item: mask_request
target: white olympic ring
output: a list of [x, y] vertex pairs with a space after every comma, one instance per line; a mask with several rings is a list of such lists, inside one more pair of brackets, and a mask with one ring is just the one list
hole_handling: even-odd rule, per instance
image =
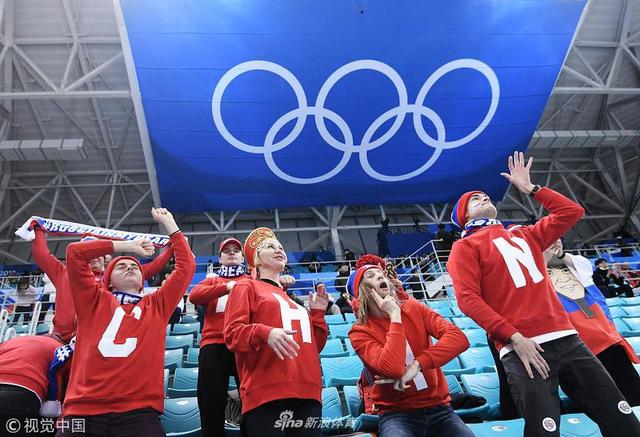
[[[220, 135], [233, 147], [252, 154], [263, 154], [268, 167], [275, 175], [288, 182], [299, 184], [315, 184], [332, 178], [345, 168], [353, 153], [358, 153], [361, 166], [370, 177], [382, 181], [394, 182], [413, 178], [423, 173], [434, 164], [444, 150], [460, 147], [472, 141], [486, 129], [496, 112], [500, 95], [500, 86], [496, 73], [486, 64], [476, 59], [459, 59], [447, 63], [436, 70], [424, 83], [419, 91], [414, 104], [409, 103], [406, 87], [401, 77], [391, 66], [375, 60], [357, 60], [344, 65], [332, 73], [321, 87], [314, 106], [308, 106], [305, 92], [297, 78], [288, 70], [280, 65], [267, 61], [249, 61], [236, 65], [224, 74], [215, 87], [212, 98], [212, 116]], [[275, 121], [267, 133], [264, 145], [251, 145], [238, 140], [225, 126], [221, 113], [222, 97], [229, 84], [240, 75], [253, 71], [265, 71], [275, 74], [287, 82], [296, 96], [298, 108], [288, 112]], [[427, 95], [436, 82], [448, 73], [459, 69], [469, 69], [477, 71], [485, 77], [491, 87], [491, 101], [485, 117], [474, 130], [461, 139], [446, 141], [446, 130], [442, 119], [431, 109], [424, 105]], [[379, 116], [366, 130], [360, 144], [355, 144], [352, 132], [345, 120], [336, 113], [324, 107], [328, 94], [336, 83], [345, 76], [358, 70], [370, 70], [381, 73], [389, 79], [395, 87], [398, 95], [398, 105]], [[273, 154], [287, 147], [296, 140], [304, 128], [308, 116], [313, 116], [319, 134], [328, 145], [339, 151], [343, 152], [343, 156], [335, 168], [320, 176], [303, 178], [291, 176], [280, 169], [275, 162]], [[434, 149], [432, 156], [416, 170], [400, 175], [386, 175], [374, 170], [369, 161], [367, 153], [387, 143], [399, 130], [407, 114], [412, 114], [414, 129], [419, 139], [426, 145]], [[340, 131], [343, 137], [342, 141], [332, 135], [326, 127], [325, 118], [330, 120]], [[282, 128], [295, 119], [295, 125], [288, 135], [276, 142], [275, 138]], [[422, 117], [428, 118], [436, 130], [436, 139], [428, 134], [423, 125]], [[387, 131], [377, 138], [372, 139], [382, 125], [395, 117], [394, 121]]]

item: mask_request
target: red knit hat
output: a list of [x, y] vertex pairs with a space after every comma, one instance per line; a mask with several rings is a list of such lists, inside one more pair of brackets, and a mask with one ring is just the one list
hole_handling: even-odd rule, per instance
[[[359, 286], [365, 273], [369, 270], [375, 268], [380, 269], [382, 268], [378, 265], [366, 264], [357, 269], [354, 275], [353, 282], [353, 293], [356, 299], [359, 295]], [[384, 269], [383, 272], [384, 274]]]
[[134, 261], [138, 266], [141, 273], [142, 279], [139, 290], [140, 292], [144, 287], [144, 283], [145, 279], [144, 276], [144, 272], [140, 263], [137, 259], [131, 256], [120, 256], [113, 259], [106, 267], [105, 271], [103, 275], [103, 282], [104, 286], [107, 290], [111, 290], [110, 278], [113, 270], [118, 262], [126, 259]]
[[385, 260], [377, 255], [373, 254], [364, 254], [359, 257], [356, 263], [356, 270], [365, 265], [379, 265], [384, 272], [386, 272], [386, 264]]
[[457, 225], [460, 229], [464, 229], [465, 225], [467, 221], [467, 217], [468, 211], [467, 212], [468, 204], [470, 199], [473, 195], [478, 193], [485, 194], [484, 192], [476, 190], [477, 191], [470, 191], [463, 194], [459, 199], [454, 206], [451, 216], [451, 221]]

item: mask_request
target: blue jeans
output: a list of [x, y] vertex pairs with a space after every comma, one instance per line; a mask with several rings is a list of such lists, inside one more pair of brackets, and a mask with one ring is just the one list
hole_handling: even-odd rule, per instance
[[414, 437], [418, 436], [422, 437], [433, 436], [462, 437], [474, 437], [474, 433], [471, 430], [454, 411], [450, 406], [444, 405], [439, 407], [388, 413], [381, 416], [379, 422], [379, 427], [380, 437]]

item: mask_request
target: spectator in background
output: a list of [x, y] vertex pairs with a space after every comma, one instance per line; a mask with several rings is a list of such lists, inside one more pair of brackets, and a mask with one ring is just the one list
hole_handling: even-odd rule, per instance
[[632, 249], [621, 235], [616, 236], [616, 243], [618, 247], [620, 250], [620, 255], [618, 256], [624, 257], [628, 257], [633, 256], [633, 251]]
[[436, 239], [442, 241], [438, 241], [437, 246], [438, 250], [445, 252], [441, 255], [448, 257], [455, 239], [453, 232], [447, 230], [444, 224], [440, 223], [438, 226], [438, 230], [436, 234]]
[[41, 310], [39, 318], [39, 323], [44, 323], [49, 307], [55, 312], [55, 307], [56, 289], [51, 280], [47, 274], [43, 274], [43, 294], [41, 300]]
[[629, 284], [634, 290], [640, 287], [640, 273], [636, 270], [632, 270], [627, 262], [620, 265], [620, 271], [623, 277], [627, 280]]
[[327, 315], [340, 314], [341, 312], [339, 308], [335, 303], [330, 295], [328, 294], [326, 286], [323, 282], [317, 282], [314, 287], [315, 293], [327, 294], [328, 300], [327, 307], [325, 313]]
[[382, 256], [388, 256], [390, 252], [387, 237], [388, 233], [388, 227], [382, 226], [377, 232], [377, 239], [378, 253]]
[[634, 293], [632, 288], [618, 270], [609, 268], [607, 260], [603, 258], [598, 258], [595, 262], [596, 269], [593, 273], [592, 277], [593, 281], [606, 298], [612, 298], [624, 293], [626, 297], [633, 297]]
[[345, 249], [343, 254], [344, 256], [344, 260], [348, 262], [350, 268], [353, 268], [355, 265], [356, 257], [354, 253], [349, 249]]
[[340, 310], [341, 314], [349, 313], [353, 313], [352, 298], [348, 291], [345, 290], [341, 292], [340, 296], [334, 305], [337, 305]]
[[14, 313], [12, 322], [15, 324], [17, 323], [21, 314], [24, 314], [23, 323], [28, 323], [31, 321], [33, 308], [37, 295], [37, 290], [29, 283], [29, 277], [21, 277], [17, 285], [16, 291]]
[[339, 267], [337, 276], [334, 282], [334, 287], [338, 292], [342, 294], [343, 292], [347, 291], [346, 286], [348, 279], [350, 275], [350, 266], [346, 263], [342, 263]]
[[425, 295], [420, 278], [420, 276], [417, 269], [415, 269], [412, 276], [409, 278], [408, 283], [409, 288], [412, 290], [412, 296], [416, 299], [420, 300], [425, 298]]
[[319, 273], [321, 270], [321, 266], [317, 259], [316, 255], [312, 254], [310, 258], [310, 261], [308, 265], [308, 271], [311, 273]]

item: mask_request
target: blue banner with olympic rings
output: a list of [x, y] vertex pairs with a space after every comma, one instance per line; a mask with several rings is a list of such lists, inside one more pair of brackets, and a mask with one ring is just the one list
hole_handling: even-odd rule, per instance
[[546, 105], [587, 1], [583, 0], [474, 1], [456, 0], [354, 0], [269, 0], [121, 0], [146, 117], [163, 205], [179, 212], [262, 209], [319, 205], [432, 203], [452, 202], [464, 191], [480, 188], [499, 201], [508, 185], [499, 174], [506, 167], [506, 156], [516, 150], [525, 150]]

